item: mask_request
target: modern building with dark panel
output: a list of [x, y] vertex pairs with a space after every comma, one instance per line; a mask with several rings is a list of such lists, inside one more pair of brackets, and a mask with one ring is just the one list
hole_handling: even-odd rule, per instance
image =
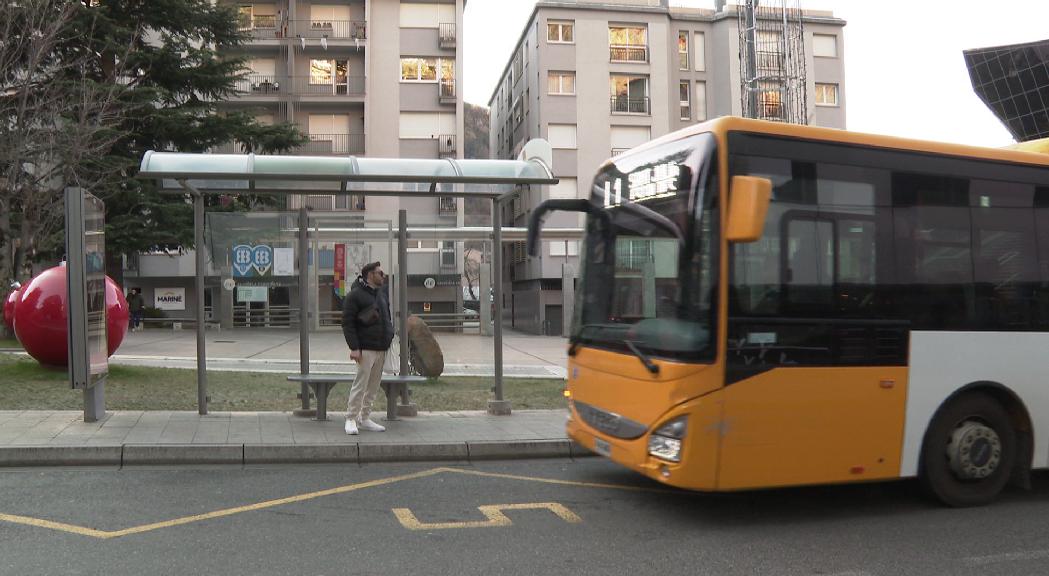
[[1019, 142], [1049, 137], [1049, 39], [1030, 43], [966, 50], [964, 56], [975, 92], [1008, 129], [1013, 137]]

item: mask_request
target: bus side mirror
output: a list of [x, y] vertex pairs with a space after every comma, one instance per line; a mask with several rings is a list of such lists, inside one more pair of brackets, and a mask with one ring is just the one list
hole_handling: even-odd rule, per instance
[[731, 186], [726, 239], [730, 242], [753, 242], [759, 239], [762, 235], [771, 195], [772, 183], [769, 179], [749, 176], [734, 176], [731, 181]]

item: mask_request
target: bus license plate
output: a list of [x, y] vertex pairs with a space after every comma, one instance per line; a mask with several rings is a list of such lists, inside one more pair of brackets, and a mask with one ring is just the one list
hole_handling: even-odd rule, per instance
[[595, 438], [594, 447], [595, 452], [600, 455], [606, 457], [610, 457], [611, 449], [610, 445], [608, 442], [598, 438]]

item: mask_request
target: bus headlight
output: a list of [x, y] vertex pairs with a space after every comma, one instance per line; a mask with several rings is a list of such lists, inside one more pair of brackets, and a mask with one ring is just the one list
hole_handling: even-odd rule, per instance
[[652, 456], [673, 462], [679, 462], [681, 458], [682, 442], [687, 430], [687, 416], [682, 416], [665, 424], [658, 429], [649, 437], [648, 446], [648, 453]]

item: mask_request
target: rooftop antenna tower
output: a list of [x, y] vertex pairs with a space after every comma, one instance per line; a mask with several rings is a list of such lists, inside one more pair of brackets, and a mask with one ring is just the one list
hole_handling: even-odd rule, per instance
[[803, 20], [800, 0], [746, 0], [737, 8], [739, 23], [741, 96], [743, 117], [800, 124], [808, 124]]

